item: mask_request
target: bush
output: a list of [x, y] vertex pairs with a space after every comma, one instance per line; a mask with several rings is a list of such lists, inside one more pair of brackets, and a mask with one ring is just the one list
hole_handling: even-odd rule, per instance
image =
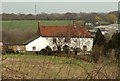
[[17, 49], [16, 53], [18, 54], [19, 52]]
[[16, 52], [12, 49], [8, 49], [7, 48], [6, 53], [14, 53]]
[[38, 51], [34, 52], [38, 55], [41, 54], [40, 51]]
[[70, 50], [69, 51], [69, 47], [70, 46], [66, 45], [64, 46], [63, 47], [63, 51], [64, 53], [68, 53]]
[[51, 55], [52, 53], [52, 48], [51, 50], [50, 46], [48, 46], [44, 49], [46, 49], [46, 53], [47, 55]]
[[53, 53], [51, 48], [50, 47], [50, 46], [45, 47], [47, 48], [41, 49], [41, 51], [38, 51], [34, 52], [38, 55], [40, 54], [47, 55], [51, 55]]
[[45, 49], [41, 49], [40, 54], [42, 54], [46, 55], [47, 54], [47, 50]]
[[100, 57], [100, 50], [98, 45], [95, 45], [92, 52], [92, 58], [95, 63], [97, 63]]
[[76, 56], [79, 51], [80, 53], [80, 48], [74, 48], [74, 50], [73, 50], [75, 53]]

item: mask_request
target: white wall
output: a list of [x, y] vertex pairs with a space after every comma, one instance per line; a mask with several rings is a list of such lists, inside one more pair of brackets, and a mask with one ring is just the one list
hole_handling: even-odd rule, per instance
[[[53, 49], [51, 50], [55, 50], [53, 51], [57, 50], [57, 48], [55, 44], [53, 44], [53, 38], [51, 37], [47, 38], [49, 37], [40, 37], [31, 42], [26, 45], [26, 51], [39, 51], [47, 46], [49, 46]], [[92, 50], [93, 42], [93, 38], [71, 38], [71, 42], [69, 43], [64, 43], [63, 46], [65, 45], [69, 45], [67, 46], [75, 48], [81, 48], [79, 49], [83, 50], [83, 46], [86, 45], [87, 47], [87, 51], [88, 51]], [[34, 45], [36, 48], [36, 50], [33, 50]], [[64, 40], [64, 38], [61, 39]], [[55, 47], [55, 49], [52, 48]]]
[[26, 45], [26, 51], [33, 51], [34, 45], [36, 48], [36, 50], [34, 50], [35, 51], [39, 51], [43, 48], [45, 48], [48, 44], [49, 46], [49, 41], [45, 39], [47, 38], [40, 37], [31, 42]]
[[[92, 50], [93, 42], [93, 38], [72, 38], [71, 41], [71, 45], [72, 47], [81, 48], [79, 49], [83, 50], [83, 46], [87, 46], [87, 51], [91, 51]], [[76, 43], [76, 41], [77, 41], [77, 42]]]

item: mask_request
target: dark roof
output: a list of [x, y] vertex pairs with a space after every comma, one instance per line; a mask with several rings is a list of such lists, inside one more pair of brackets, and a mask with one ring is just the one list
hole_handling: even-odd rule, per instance
[[23, 43], [3, 43], [3, 45], [11, 46], [15, 45], [13, 46], [18, 45], [27, 45]]
[[33, 41], [39, 37], [40, 36], [36, 36], [32, 38], [24, 43], [25, 45]]
[[69, 37], [67, 36], [72, 37], [91, 37], [90, 31], [89, 33], [88, 30], [84, 27], [80, 27], [66, 26], [39, 26], [38, 30], [39, 28], [38, 32], [39, 31], [38, 35], [39, 33], [39, 36], [48, 37], [67, 37], [65, 36]]

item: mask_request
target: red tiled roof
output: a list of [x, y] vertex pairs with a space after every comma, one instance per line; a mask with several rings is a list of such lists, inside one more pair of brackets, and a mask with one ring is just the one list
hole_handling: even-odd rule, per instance
[[64, 36], [75, 37], [91, 37], [91, 35], [87, 30], [85, 27], [76, 27], [68, 26], [70, 27], [66, 26], [39, 26], [38, 31], [39, 31], [39, 35], [49, 37], [64, 37], [62, 36], [66, 37]]

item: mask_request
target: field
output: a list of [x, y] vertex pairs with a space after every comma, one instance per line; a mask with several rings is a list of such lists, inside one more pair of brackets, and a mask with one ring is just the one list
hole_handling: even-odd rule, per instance
[[70, 20], [58, 20], [54, 21], [50, 20], [10, 20], [8, 21], [1, 21], [2, 23], [2, 28], [7, 30], [20, 29], [18, 30], [32, 29], [35, 31], [36, 31], [38, 26], [38, 22], [41, 22], [42, 25], [65, 25], [72, 24], [72, 21]]
[[87, 62], [82, 60], [78, 60], [71, 57], [63, 57], [51, 56], [47, 56], [31, 54], [19, 55], [21, 54], [5, 54], [7, 55], [3, 55], [3, 79], [115, 79], [117, 75], [117, 64], [115, 62], [111, 62], [107, 60], [101, 63], [96, 64], [91, 62]]

